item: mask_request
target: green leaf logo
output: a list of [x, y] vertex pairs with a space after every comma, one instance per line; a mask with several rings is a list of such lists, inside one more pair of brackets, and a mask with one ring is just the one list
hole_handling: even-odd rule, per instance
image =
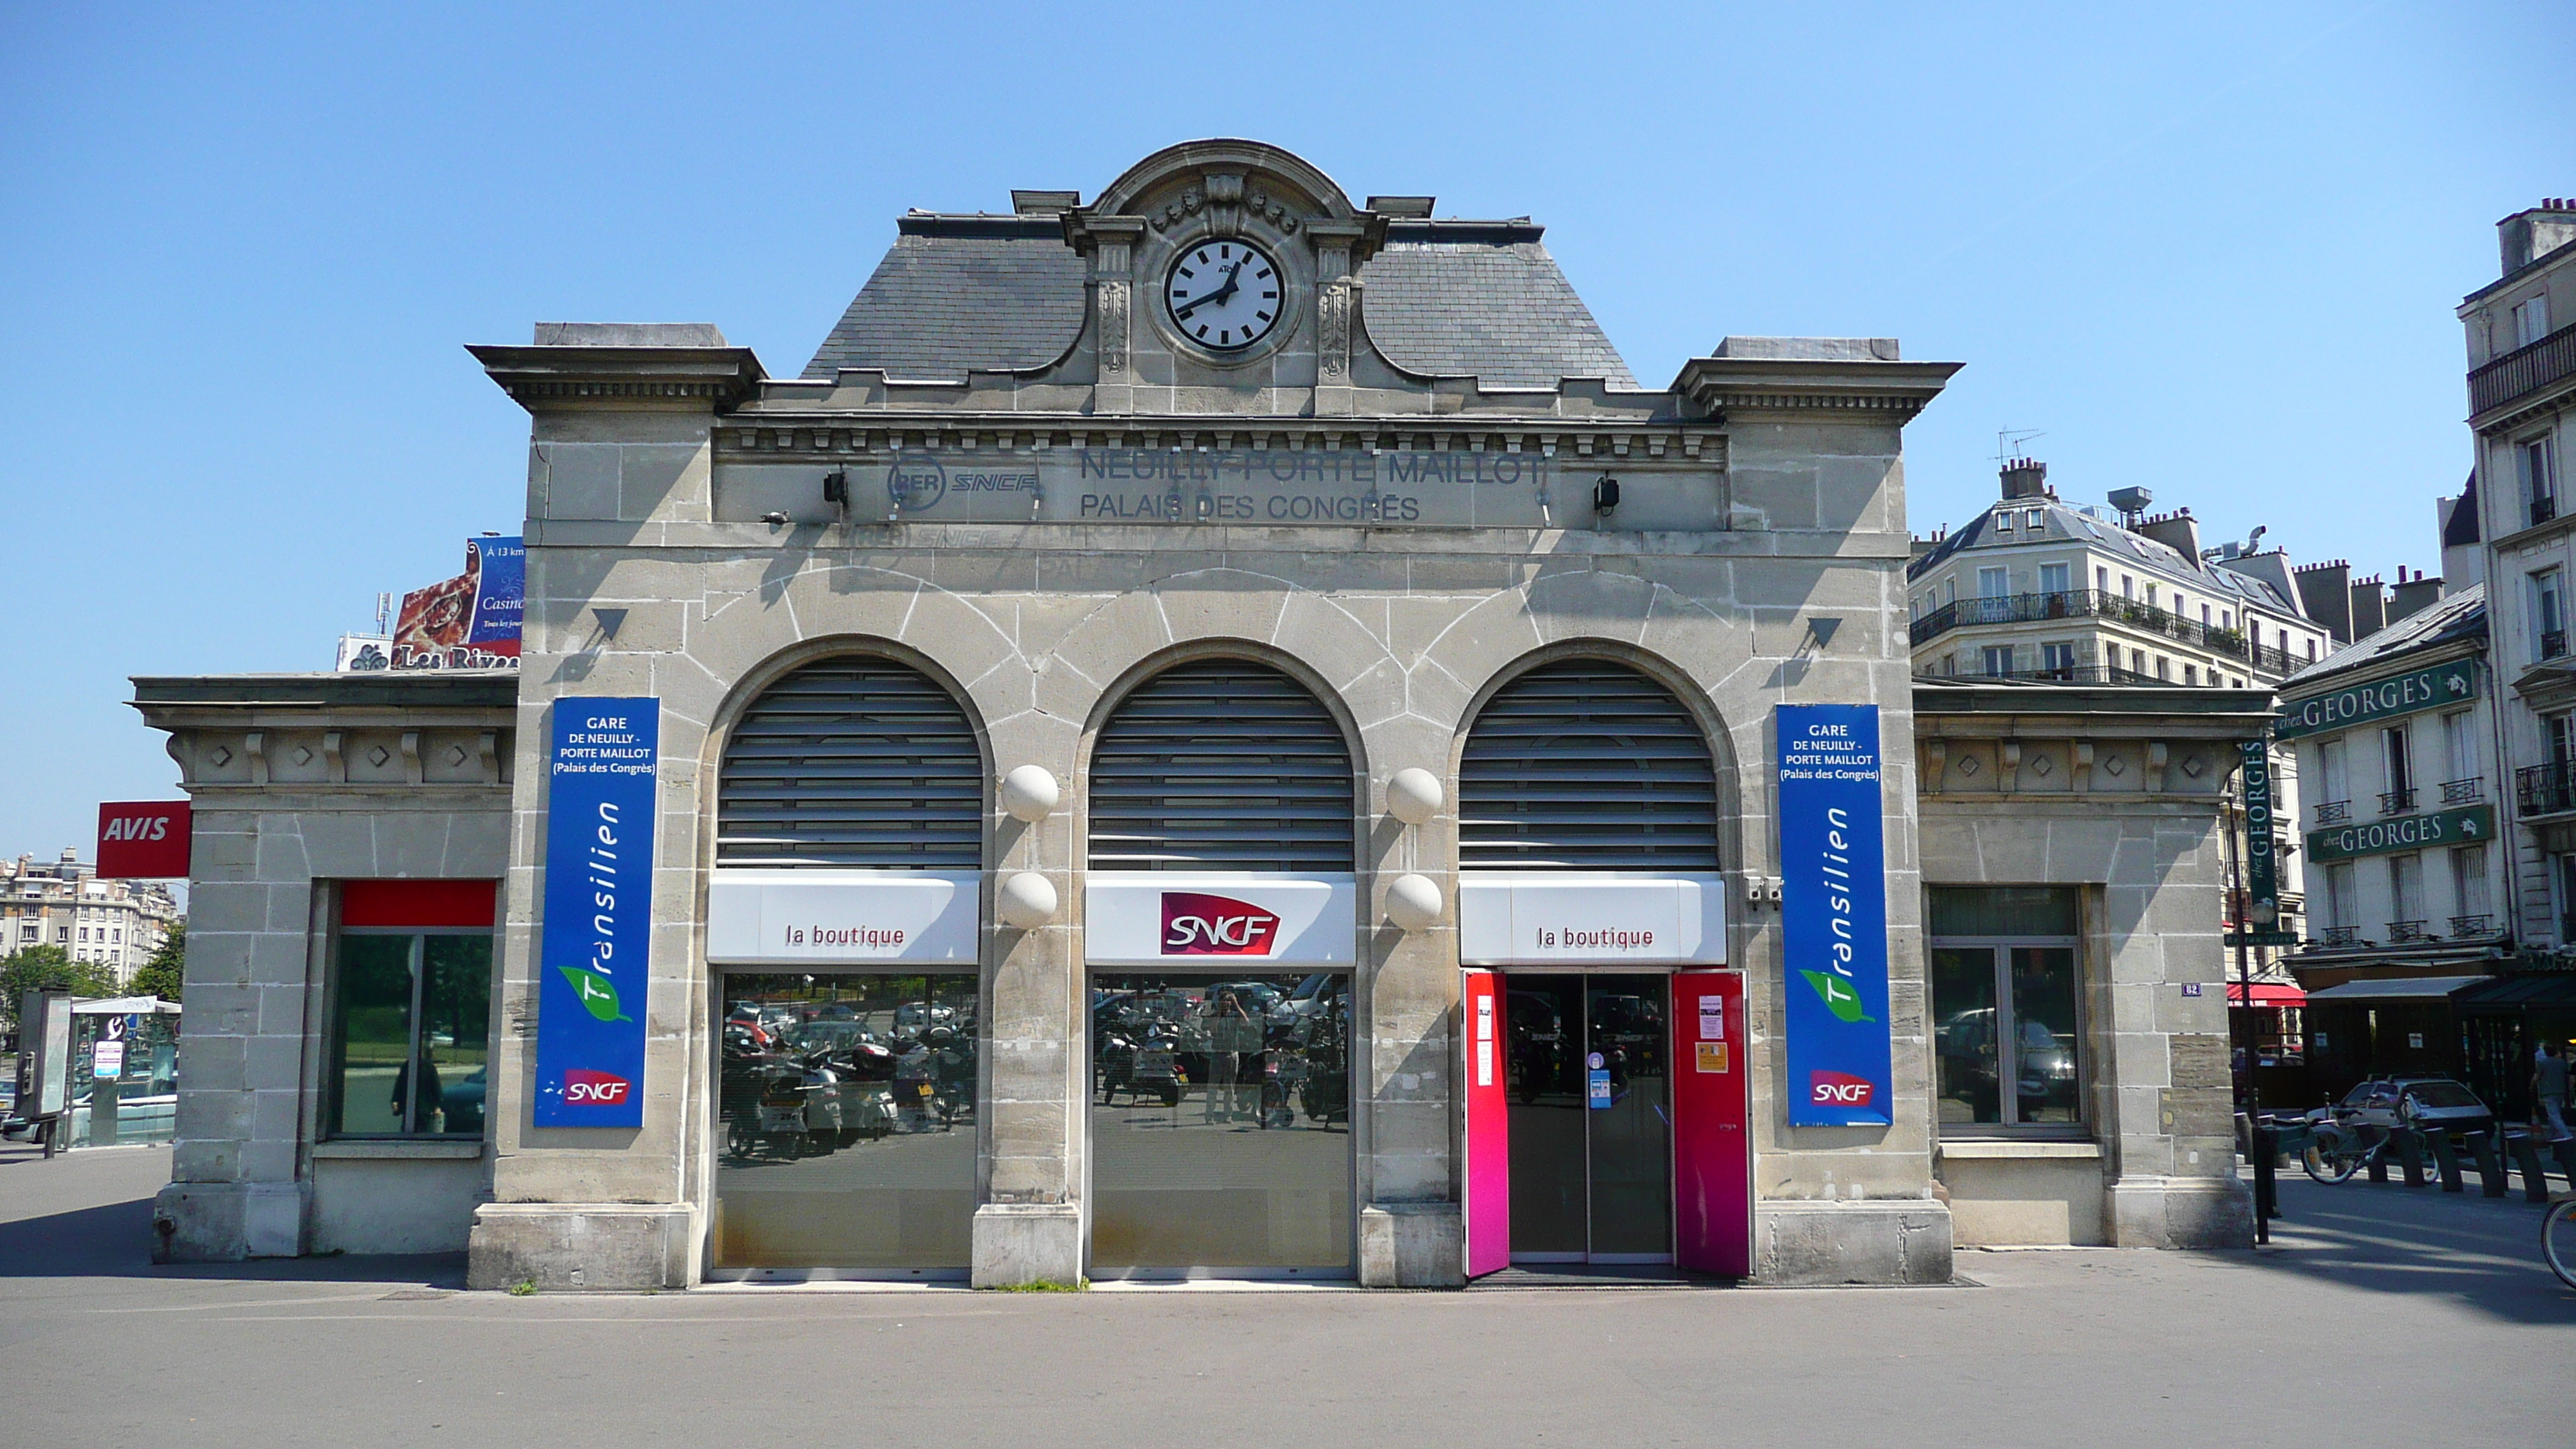
[[557, 967], [560, 972], [574, 988], [582, 1004], [598, 1021], [612, 1022], [633, 1020], [621, 1013], [619, 995], [613, 983], [605, 976], [586, 969], [574, 967]]
[[1866, 1015], [1856, 994], [1840, 978], [1827, 973], [1802, 969], [1800, 973], [1809, 983], [1832, 1013], [1842, 1022], [1849, 1023], [1876, 1020]]

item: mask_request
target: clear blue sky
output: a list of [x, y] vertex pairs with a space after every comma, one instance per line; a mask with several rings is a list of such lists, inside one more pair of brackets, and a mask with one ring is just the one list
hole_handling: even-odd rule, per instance
[[1898, 335], [1909, 355], [1968, 364], [1907, 438], [1915, 528], [1961, 520], [1991, 494], [1996, 430], [2023, 427], [2070, 499], [2141, 485], [2226, 538], [2262, 524], [2300, 560], [2347, 556], [2364, 570], [2436, 564], [2432, 501], [2468, 469], [2457, 299], [2496, 276], [2495, 219], [2576, 190], [2576, 8], [2563, 3], [2082, 6], [1027, 6], [87, 6], [6, 3], [0, 16], [0, 851], [90, 849], [97, 800], [174, 796], [175, 768], [123, 701], [130, 673], [327, 668], [335, 634], [366, 623], [375, 597], [454, 573], [466, 535], [519, 522], [526, 423], [461, 346], [525, 340], [535, 320], [714, 321], [779, 374], [796, 372], [888, 246], [902, 209], [1006, 210], [1011, 187], [1098, 189], [1138, 157], [1178, 139], [1231, 133], [1290, 146], [1359, 194], [1437, 193], [1443, 215], [1530, 215], [1639, 378], [1659, 384], [1726, 334]]

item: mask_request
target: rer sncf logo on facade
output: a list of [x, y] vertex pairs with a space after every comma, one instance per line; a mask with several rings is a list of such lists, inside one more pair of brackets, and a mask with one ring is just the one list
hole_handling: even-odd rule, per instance
[[1874, 1104], [1875, 1085], [1869, 1078], [1831, 1070], [1817, 1069], [1810, 1072], [1810, 1101], [1818, 1106], [1852, 1107], [1868, 1107]]
[[1206, 893], [1168, 891], [1161, 894], [1161, 948], [1164, 955], [1208, 955], [1267, 956], [1275, 953], [1280, 917], [1266, 909], [1232, 898]]
[[568, 1106], [617, 1106], [627, 1103], [632, 1084], [628, 1079], [610, 1073], [580, 1068], [568, 1068], [564, 1074], [564, 1098]]

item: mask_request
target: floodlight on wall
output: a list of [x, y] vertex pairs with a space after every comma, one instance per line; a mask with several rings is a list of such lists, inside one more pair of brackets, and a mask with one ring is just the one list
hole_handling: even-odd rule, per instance
[[1033, 930], [1054, 920], [1061, 904], [1056, 888], [1047, 877], [1035, 871], [1021, 871], [1006, 877], [996, 890], [996, 913], [1003, 923], [1017, 930]]
[[591, 611], [602, 637], [609, 640], [615, 639], [630, 611], [624, 608], [593, 608]]
[[1060, 786], [1054, 776], [1044, 768], [1036, 765], [1023, 765], [1008, 772], [1002, 779], [1000, 787], [1001, 804], [1010, 816], [1025, 823], [1042, 821], [1055, 810], [1061, 798]]
[[1440, 919], [1446, 903], [1439, 886], [1427, 877], [1415, 872], [1400, 876], [1388, 886], [1387, 915], [1399, 928], [1409, 933], [1422, 931]]
[[1439, 778], [1428, 771], [1417, 767], [1409, 767], [1399, 771], [1390, 779], [1387, 789], [1388, 809], [1407, 826], [1419, 826], [1433, 818], [1445, 803], [1445, 790]]
[[1596, 481], [1593, 491], [1594, 510], [1598, 518], [1606, 521], [1613, 516], [1621, 503], [1621, 486], [1618, 479], [1606, 473]]

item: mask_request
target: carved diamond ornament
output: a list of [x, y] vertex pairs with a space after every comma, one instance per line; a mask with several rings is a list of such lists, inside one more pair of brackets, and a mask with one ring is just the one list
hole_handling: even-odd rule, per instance
[[2053, 767], [2050, 757], [2043, 753], [2036, 756], [2031, 762], [2030, 767], [2033, 773], [2043, 778], [2050, 774]]
[[369, 750], [368, 758], [375, 766], [382, 767], [387, 763], [391, 756], [391, 752], [384, 746], [380, 744]]
[[1976, 756], [1969, 755], [1961, 757], [1957, 767], [1963, 776], [1973, 776], [1979, 771], [1979, 762]]
[[461, 744], [452, 744], [449, 751], [450, 764], [455, 765], [463, 765], [467, 758], [467, 752]]
[[2116, 777], [2124, 773], [2125, 765], [2123, 758], [2115, 755], [2107, 758], [2103, 761], [2102, 768], [2109, 774]]
[[2207, 768], [2201, 757], [2194, 755], [2186, 758], [2182, 766], [2186, 775], [2196, 779]]
[[313, 756], [313, 752], [309, 747], [298, 745], [296, 752], [296, 763], [300, 765], [309, 764]]
[[217, 745], [212, 751], [209, 757], [213, 765], [219, 768], [227, 765], [232, 757], [232, 753], [227, 746]]

